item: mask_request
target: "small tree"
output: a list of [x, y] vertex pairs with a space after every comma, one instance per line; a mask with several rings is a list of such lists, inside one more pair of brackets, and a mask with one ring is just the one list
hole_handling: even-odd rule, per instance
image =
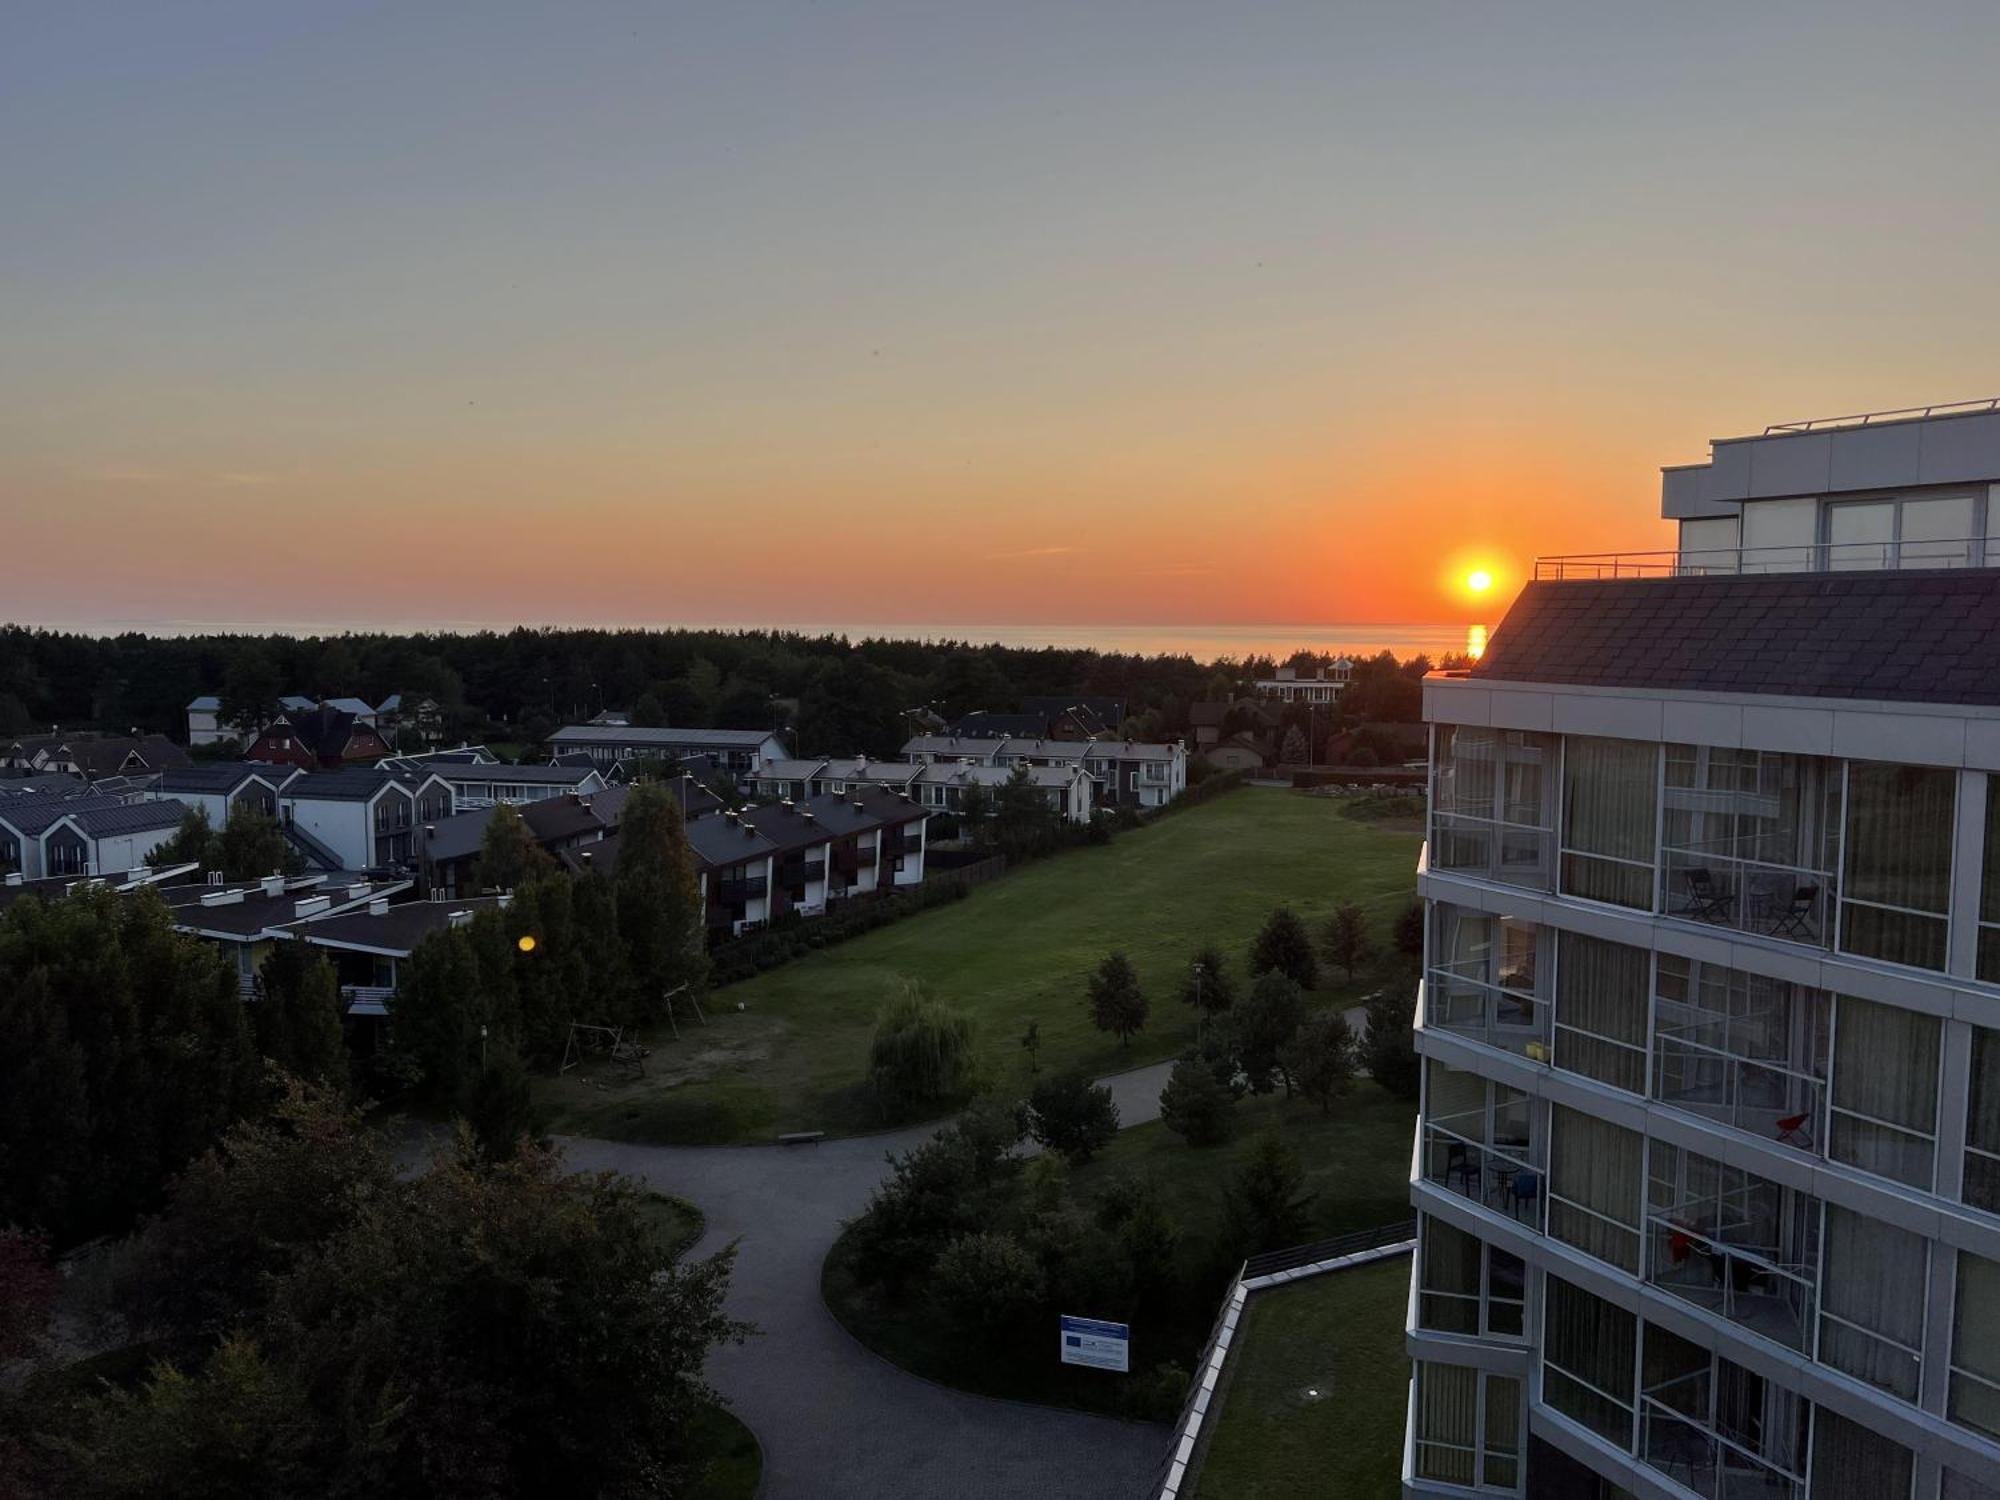
[[1301, 765], [1307, 762], [1309, 754], [1305, 736], [1297, 726], [1292, 726], [1286, 731], [1281, 744], [1279, 757], [1281, 764], [1294, 765]]
[[1031, 1075], [1039, 1072], [1039, 1052], [1041, 1044], [1038, 1020], [1030, 1020], [1019, 1040], [1024, 1053], [1027, 1069]]
[[1424, 907], [1421, 901], [1412, 901], [1396, 918], [1393, 933], [1394, 944], [1398, 953], [1413, 959], [1421, 959], [1424, 945], [1425, 921]]
[[970, 1019], [930, 998], [916, 981], [907, 981], [902, 991], [882, 1010], [870, 1048], [870, 1080], [884, 1113], [894, 1118], [960, 1095], [970, 1087], [973, 1070], [973, 1027]]
[[1356, 968], [1374, 956], [1374, 945], [1367, 926], [1366, 914], [1358, 904], [1351, 901], [1343, 901], [1335, 907], [1322, 932], [1322, 946], [1329, 960], [1343, 970], [1348, 981], [1352, 981]]
[[153, 868], [165, 868], [195, 862], [207, 870], [214, 858], [216, 837], [205, 808], [197, 806], [185, 813], [174, 834], [146, 855], [146, 864]]
[[932, 1291], [946, 1311], [965, 1331], [987, 1337], [1022, 1334], [1045, 1299], [1045, 1275], [1035, 1256], [1012, 1235], [1004, 1232], [977, 1232], [955, 1239], [940, 1255], [933, 1270]]
[[1310, 1228], [1311, 1197], [1305, 1190], [1304, 1170], [1298, 1158], [1274, 1131], [1261, 1135], [1250, 1157], [1224, 1187], [1225, 1216], [1232, 1236], [1242, 1254], [1251, 1254], [1288, 1247], [1305, 1241]]
[[483, 835], [481, 852], [476, 863], [474, 878], [476, 886], [511, 891], [523, 885], [534, 876], [553, 868], [553, 862], [537, 841], [519, 811], [512, 805], [501, 803], [492, 808]]
[[1007, 779], [993, 794], [993, 824], [999, 849], [1011, 859], [1027, 858], [1046, 852], [1055, 840], [1059, 826], [1059, 816], [1042, 789], [1034, 783], [1032, 770], [1024, 763], [1017, 763]]
[[1206, 1019], [1228, 1010], [1235, 1000], [1234, 986], [1221, 950], [1212, 943], [1197, 950], [1192, 957], [1181, 991], [1182, 1000], [1196, 1009], [1199, 1016]]
[[1273, 911], [1258, 935], [1252, 948], [1251, 969], [1252, 975], [1262, 975], [1275, 971], [1285, 974], [1303, 989], [1313, 989], [1318, 977], [1312, 944], [1303, 922], [1289, 907], [1280, 906]]
[[1302, 1022], [1282, 1052], [1286, 1069], [1301, 1093], [1318, 1104], [1323, 1116], [1329, 1113], [1332, 1101], [1346, 1091], [1354, 1074], [1356, 1045], [1352, 1031], [1341, 1012], [1328, 1008], [1312, 1014]]
[[1116, 1135], [1119, 1115], [1109, 1087], [1094, 1083], [1083, 1073], [1069, 1072], [1040, 1080], [1029, 1097], [1033, 1136], [1042, 1146], [1084, 1162]]
[[1366, 1026], [1359, 1050], [1361, 1065], [1376, 1083], [1400, 1097], [1411, 1100], [1417, 1096], [1420, 1077], [1418, 1061], [1414, 1051], [1411, 1025], [1413, 1004], [1408, 993], [1386, 989], [1370, 997], [1366, 1003]]
[[960, 824], [967, 837], [978, 844], [991, 842], [992, 830], [987, 826], [993, 810], [991, 800], [984, 786], [975, 782], [964, 787], [958, 809]]
[[236, 881], [256, 879], [269, 874], [295, 874], [303, 870], [303, 860], [287, 840], [275, 819], [253, 806], [240, 804], [232, 809], [223, 829], [215, 840], [210, 868], [219, 869], [226, 880]]
[[1123, 1045], [1128, 1045], [1132, 1035], [1143, 1029], [1149, 1014], [1149, 1003], [1140, 988], [1135, 968], [1124, 951], [1114, 951], [1103, 960], [1089, 981], [1088, 998], [1092, 1021], [1098, 1029], [1116, 1034]]
[[1260, 977], [1243, 1003], [1233, 1012], [1233, 1029], [1237, 1059], [1254, 1092], [1270, 1092], [1274, 1077], [1282, 1077], [1289, 1098], [1294, 1084], [1287, 1062], [1289, 1044], [1305, 1016], [1304, 994], [1297, 984], [1283, 973], [1274, 971]]
[[488, 1161], [512, 1161], [525, 1144], [539, 1141], [543, 1133], [543, 1123], [533, 1097], [528, 1072], [513, 1048], [505, 1046], [494, 1051], [470, 1084], [463, 1110], [479, 1151]]
[[1185, 1057], [1176, 1062], [1160, 1095], [1160, 1118], [1167, 1128], [1182, 1136], [1192, 1146], [1208, 1146], [1223, 1143], [1233, 1134], [1235, 1096], [1218, 1080], [1212, 1067], [1196, 1057]]
[[344, 1092], [349, 1080], [349, 1063], [342, 1028], [344, 1010], [335, 973], [325, 953], [296, 939], [277, 943], [258, 972], [258, 1002], [250, 1010], [258, 1048], [263, 1055], [293, 1077]]

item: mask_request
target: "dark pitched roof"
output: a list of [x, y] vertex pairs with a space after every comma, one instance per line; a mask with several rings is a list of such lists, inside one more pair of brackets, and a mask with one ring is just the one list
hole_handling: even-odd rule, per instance
[[358, 728], [356, 715], [325, 704], [316, 707], [290, 712], [281, 720], [266, 729], [267, 734], [281, 727], [287, 727], [303, 749], [323, 757], [343, 754]]
[[1000, 713], [981, 710], [965, 714], [951, 727], [950, 734], [961, 738], [982, 739], [997, 739], [1018, 736], [1040, 737], [1046, 734], [1049, 727], [1049, 715], [1041, 713]]
[[825, 843], [837, 835], [821, 823], [816, 815], [809, 817], [795, 804], [765, 806], [746, 809], [742, 818], [769, 839], [780, 852], [806, 848]]
[[2000, 633], [2000, 570], [1960, 570], [1704, 576], [1608, 581], [1545, 581], [1528, 583], [1496, 631], [1470, 678], [1664, 690], [1690, 690], [2000, 706], [2000, 661], [1991, 650]]
[[416, 901], [390, 905], [382, 915], [370, 914], [365, 908], [346, 914], [307, 920], [287, 926], [286, 932], [315, 945], [408, 954], [428, 936], [449, 928], [453, 913], [485, 911], [503, 906], [499, 897], [473, 897], [436, 901]]
[[374, 766], [349, 766], [340, 768], [307, 772], [293, 776], [283, 787], [287, 798], [314, 800], [365, 801], [374, 796], [384, 786], [392, 783], [412, 792], [433, 778], [434, 772], [393, 772]]
[[79, 808], [77, 804], [86, 799], [78, 799], [63, 816], [72, 817], [75, 825], [85, 836], [93, 839], [132, 833], [177, 828], [188, 811], [186, 805], [174, 799], [129, 803], [119, 802]]
[[774, 853], [777, 845], [749, 825], [723, 817], [701, 819], [686, 825], [688, 842], [699, 866], [706, 869], [730, 866]]
[[[120, 799], [89, 795], [65, 796], [44, 794], [36, 796], [10, 798], [0, 802], [0, 819], [24, 837], [35, 838], [65, 816], [99, 809], [126, 806]], [[184, 813], [185, 809], [176, 802], [175, 807]]]
[[266, 763], [236, 762], [213, 762], [166, 769], [160, 774], [153, 786], [161, 793], [203, 793], [220, 794], [232, 792], [252, 778], [257, 778], [274, 787], [281, 786], [290, 772], [289, 768], [278, 768]]

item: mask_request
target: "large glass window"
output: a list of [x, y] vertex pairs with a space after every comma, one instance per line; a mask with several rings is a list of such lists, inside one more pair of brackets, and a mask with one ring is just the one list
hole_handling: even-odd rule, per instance
[[1436, 732], [1436, 765], [1430, 858], [1431, 866], [1548, 891], [1553, 884], [1553, 787], [1559, 742], [1557, 736], [1474, 726], [1441, 725]]
[[1827, 507], [1826, 567], [1831, 571], [1974, 566], [1980, 558], [1974, 497], [1969, 495], [1834, 502]]
[[1434, 909], [1431, 967], [1426, 988], [1427, 1025], [1447, 1029], [1508, 1050], [1545, 1058], [1549, 1032], [1543, 964], [1540, 959], [1542, 935], [1536, 924], [1439, 903]]
[[1830, 1033], [1828, 1001], [1822, 992], [1728, 967], [1662, 953], [1655, 958], [1654, 1097], [1683, 1110], [1808, 1152], [1820, 1150]]
[[1830, 1204], [1825, 1212], [1825, 1245], [1818, 1360], [1880, 1387], [1913, 1402], [1919, 1389], [1929, 1264], [1928, 1243], [1920, 1235]]
[[1958, 1255], [1948, 1411], [1952, 1420], [1991, 1437], [2000, 1438], [2000, 1263], [1962, 1250]]
[[[1979, 978], [1990, 983], [2000, 983], [2000, 776], [1988, 776], [1987, 781], [1987, 799], [1982, 861], [1982, 877], [1976, 971]], [[2000, 561], [2000, 552], [1996, 552], [1996, 561]]]
[[1565, 930], [1560, 934], [1557, 982], [1555, 1066], [1636, 1093], [1644, 1093], [1650, 951]]
[[1518, 1379], [1425, 1360], [1416, 1368], [1416, 1402], [1415, 1467], [1418, 1477], [1441, 1483], [1513, 1491], [1520, 1481], [1521, 1395]]
[[2000, 1490], [1980, 1483], [1961, 1473], [1948, 1468], [1944, 1471], [1939, 1500], [2000, 1500]]
[[1638, 741], [1572, 736], [1565, 741], [1561, 887], [1564, 893], [1650, 911], [1653, 900], [1659, 746]]
[[1844, 952], [1935, 970], [1945, 968], [1957, 773], [1951, 770], [1854, 761], [1848, 765], [1844, 867], [1840, 896], [1840, 947]]
[[1838, 862], [1839, 792], [1838, 764], [1815, 757], [1669, 743], [1665, 748], [1662, 881], [1662, 910], [1673, 915], [1819, 945], [1829, 942]]
[[1543, 1399], [1551, 1407], [1628, 1452], [1633, 1448], [1637, 1339], [1636, 1316], [1551, 1274], [1545, 1281]]
[[1424, 1217], [1418, 1325], [1437, 1332], [1514, 1337], [1522, 1336], [1526, 1270], [1521, 1259], [1437, 1218]]
[[1837, 1001], [1830, 1127], [1831, 1158], [1928, 1191], [1933, 1186], [1942, 1023], [1938, 1018], [1844, 995]]
[[1793, 1350], [1807, 1348], [1813, 1332], [1818, 1265], [1819, 1203], [1811, 1197], [1719, 1161], [1655, 1140], [1649, 1148], [1647, 1280]]
[[1962, 1197], [1967, 1204], [2000, 1214], [2000, 1032], [1976, 1026], [1972, 1030], [1970, 1087]]
[[1639, 1271], [1644, 1142], [1639, 1134], [1564, 1106], [1553, 1106], [1551, 1113], [1548, 1234], [1635, 1275]]
[[1651, 1466], [1707, 1500], [1756, 1497], [1760, 1500], [1793, 1500], [1804, 1492], [1808, 1406], [1802, 1398], [1752, 1371], [1650, 1322], [1643, 1326], [1640, 1456]]
[[1429, 1059], [1425, 1071], [1424, 1125], [1425, 1135], [1425, 1176], [1483, 1205], [1540, 1227], [1542, 1179], [1531, 1143], [1531, 1102], [1526, 1093]]
[[1914, 1457], [1910, 1449], [1823, 1406], [1813, 1411], [1812, 1500], [1908, 1500], [1914, 1479]]

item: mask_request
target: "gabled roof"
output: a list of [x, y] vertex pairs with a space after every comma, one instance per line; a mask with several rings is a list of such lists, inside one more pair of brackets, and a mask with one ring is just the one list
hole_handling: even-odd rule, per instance
[[376, 710], [365, 701], [355, 697], [345, 696], [325, 699], [324, 705], [357, 718], [372, 717]]
[[[926, 785], [977, 785], [992, 788], [1007, 784], [1016, 768], [942, 762], [925, 767], [918, 781]], [[1080, 775], [1087, 775], [1078, 764], [1065, 766], [1025, 766], [1031, 784], [1041, 787], [1067, 788]]]
[[176, 828], [189, 811], [186, 805], [174, 799], [128, 803], [117, 801], [79, 808], [73, 803], [49, 828], [55, 827], [57, 823], [68, 822], [85, 836], [92, 839]]
[[434, 772], [453, 782], [470, 784], [507, 782], [525, 785], [549, 785], [579, 787], [588, 782], [602, 783], [602, 774], [596, 767], [564, 766], [549, 764], [522, 764], [516, 765], [482, 762], [443, 762], [428, 760], [418, 763], [421, 769]]
[[1469, 674], [1471, 679], [1615, 687], [2000, 706], [2000, 660], [1992, 649], [2000, 634], [2000, 569], [1697, 576], [1597, 581], [1537, 581], [1526, 585]]
[[83, 794], [72, 796], [45, 795], [0, 799], [0, 821], [23, 837], [35, 838], [65, 816], [104, 807], [122, 807], [126, 805], [121, 799]]
[[220, 699], [218, 695], [207, 694], [195, 697], [186, 706], [187, 712], [218, 712], [220, 708]]
[[486, 827], [494, 813], [493, 807], [481, 807], [434, 821], [418, 832], [417, 840], [420, 856], [435, 861], [448, 862], [477, 856], [483, 848]]
[[355, 734], [357, 721], [353, 713], [329, 705], [312, 707], [289, 714], [264, 730], [267, 735], [277, 730], [288, 729], [304, 749], [322, 757], [343, 753]]
[[967, 757], [977, 760], [984, 760], [991, 757], [1001, 741], [1000, 737], [988, 738], [953, 735], [919, 735], [911, 738], [902, 746], [901, 754], [907, 757], [930, 755], [945, 757]]
[[444, 781], [434, 772], [398, 772], [375, 766], [347, 766], [334, 769], [307, 772], [292, 776], [283, 786], [283, 796], [292, 800], [331, 801], [369, 801], [391, 784], [412, 793], [434, 780]]
[[762, 762], [756, 767], [755, 776], [761, 780], [808, 780], [817, 775], [828, 763], [824, 758], [816, 759], [773, 759]]
[[19, 776], [0, 775], [0, 799], [32, 795], [77, 795], [85, 784], [69, 772], [42, 772]]
[[281, 786], [290, 774], [290, 768], [277, 768], [267, 763], [241, 762], [208, 762], [163, 770], [153, 782], [153, 790], [166, 794], [184, 793], [229, 794], [253, 780], [258, 780], [275, 789]]
[[828, 761], [814, 779], [892, 785], [910, 785], [923, 767], [918, 763], [903, 761], [875, 761], [862, 758]]
[[797, 804], [748, 808], [740, 816], [768, 838], [780, 853], [826, 843], [838, 835], [821, 824], [816, 814], [808, 818]]
[[767, 856], [777, 851], [777, 845], [752, 826], [724, 816], [697, 820], [686, 825], [688, 842], [698, 864], [709, 869], [724, 867]]

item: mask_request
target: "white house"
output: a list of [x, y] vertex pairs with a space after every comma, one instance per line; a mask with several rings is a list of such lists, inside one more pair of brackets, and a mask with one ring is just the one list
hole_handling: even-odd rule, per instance
[[220, 699], [218, 695], [209, 694], [198, 696], [189, 702], [186, 708], [188, 739], [189, 746], [214, 745], [234, 740], [239, 737], [233, 729], [220, 722]]
[[511, 765], [494, 763], [429, 760], [420, 763], [425, 771], [442, 778], [451, 786], [456, 807], [462, 810], [504, 804], [521, 805], [569, 795], [586, 796], [606, 788], [604, 776], [597, 768], [568, 765]]
[[214, 762], [169, 769], [156, 776], [140, 795], [149, 800], [177, 800], [189, 808], [204, 812], [213, 828], [223, 828], [236, 808], [245, 806], [274, 819], [278, 816], [279, 790], [293, 773], [287, 768], [259, 763], [230, 763]]
[[1352, 661], [1343, 657], [1327, 665], [1303, 671], [1291, 665], [1279, 666], [1271, 677], [1255, 679], [1254, 687], [1259, 696], [1283, 702], [1325, 706], [1336, 703], [1352, 677]]
[[568, 725], [551, 734], [547, 742], [552, 757], [581, 751], [602, 765], [638, 758], [671, 756], [683, 760], [704, 756], [746, 785], [760, 762], [784, 759], [789, 754], [781, 738], [772, 732], [751, 730], [675, 728], [646, 728], [612, 724]]
[[174, 836], [187, 812], [186, 805], [172, 800], [81, 806], [95, 799], [73, 799], [66, 810], [39, 835], [41, 873], [51, 877], [95, 875], [143, 868], [148, 855]]
[[[934, 812], [961, 810], [967, 789], [978, 786], [988, 795], [990, 812], [992, 798], [1012, 777], [1013, 769], [981, 764], [936, 763], [923, 766], [916, 783], [919, 804]], [[1067, 822], [1081, 824], [1091, 821], [1096, 780], [1077, 763], [1065, 765], [1028, 767], [1029, 777], [1050, 807]]]
[[454, 810], [452, 786], [437, 773], [385, 771], [374, 767], [346, 767], [337, 770], [293, 773], [280, 790], [281, 824], [309, 861], [323, 869], [356, 871], [400, 867], [415, 858], [418, 828], [451, 816]]

